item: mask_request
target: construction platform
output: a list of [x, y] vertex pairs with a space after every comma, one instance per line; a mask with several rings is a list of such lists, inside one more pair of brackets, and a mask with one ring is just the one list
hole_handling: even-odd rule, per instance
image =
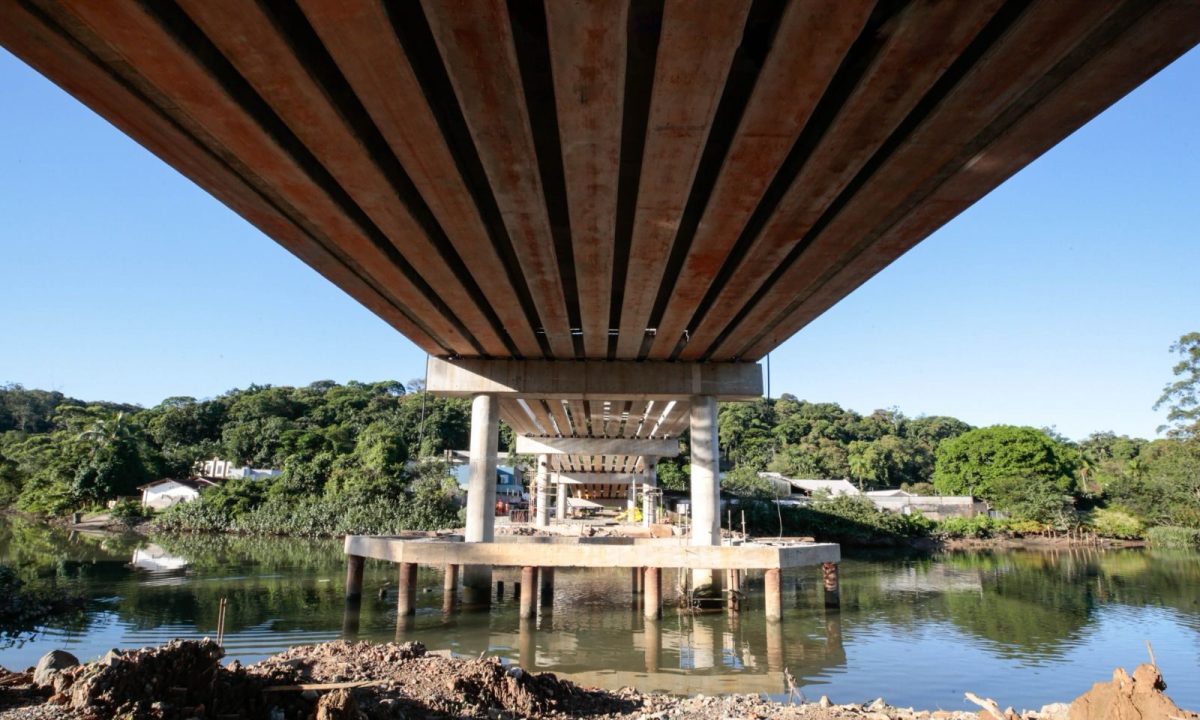
[[[506, 536], [491, 542], [465, 542], [460, 535], [429, 538], [347, 535], [344, 547], [347, 558], [347, 599], [352, 601], [361, 596], [363, 561], [368, 558], [399, 564], [399, 611], [402, 616], [414, 612], [416, 568], [421, 565], [445, 567], [445, 590], [456, 592], [460, 566], [463, 570], [463, 589], [479, 599], [489, 597], [491, 567], [519, 567], [522, 571], [521, 617], [533, 616], [538, 575], [549, 576], [551, 589], [554, 568], [630, 568], [634, 593], [643, 595], [646, 618], [661, 617], [661, 570], [671, 568], [702, 573], [724, 587], [730, 609], [737, 610], [742, 574], [748, 570], [763, 570], [767, 620], [780, 620], [782, 613], [781, 570], [819, 565], [822, 569], [827, 608], [839, 606], [838, 564], [840, 560], [840, 545], [830, 543], [757, 541], [712, 546], [692, 545], [687, 537], [651, 538], [626, 537]], [[467, 568], [484, 569], [484, 585], [468, 577]], [[724, 571], [724, 583], [712, 571]]]

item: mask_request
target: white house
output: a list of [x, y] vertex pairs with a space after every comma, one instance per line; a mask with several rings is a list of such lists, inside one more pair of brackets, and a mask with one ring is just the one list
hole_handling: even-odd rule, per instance
[[203, 478], [226, 479], [245, 479], [258, 480], [282, 475], [282, 470], [267, 468], [252, 468], [248, 466], [239, 466], [231, 461], [222, 460], [218, 458], [208, 460], [197, 463], [194, 471], [195, 475]]
[[203, 479], [168, 479], [159, 480], [139, 487], [142, 492], [141, 504], [145, 507], [157, 510], [161, 510], [182, 502], [187, 502], [197, 499], [201, 488], [207, 486], [213, 486], [217, 484]]

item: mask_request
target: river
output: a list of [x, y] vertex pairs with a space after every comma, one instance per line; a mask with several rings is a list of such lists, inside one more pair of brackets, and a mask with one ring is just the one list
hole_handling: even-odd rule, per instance
[[[628, 571], [558, 571], [553, 607], [543, 610], [535, 626], [520, 624], [512, 586], [516, 573], [498, 572], [506, 591], [489, 612], [443, 614], [440, 572], [421, 569], [417, 617], [397, 627], [394, 566], [368, 561], [356, 638], [374, 641], [419, 640], [430, 648], [475, 657], [485, 652], [539, 671], [552, 671], [588, 684], [683, 693], [761, 692], [786, 700], [783, 668], [790, 669], [808, 700], [827, 695], [835, 702], [865, 702], [881, 696], [895, 706], [963, 709], [965, 690], [1020, 708], [1073, 699], [1120, 665], [1131, 667], [1146, 660], [1149, 640], [1173, 697], [1182, 707], [1200, 708], [1200, 553], [1076, 549], [1051, 552], [1018, 551], [938, 554], [847, 552], [842, 565], [842, 610], [827, 614], [821, 604], [819, 571], [811, 569], [784, 575], [784, 622], [769, 627], [762, 615], [761, 578], [750, 577], [748, 609], [737, 615], [685, 615], [665, 606], [663, 620], [649, 626], [632, 606]], [[0, 562], [82, 592], [89, 600], [85, 616], [0, 636], [0, 666], [27, 668], [49, 649], [65, 648], [86, 661], [111, 649], [159, 644], [173, 638], [214, 637], [220, 599], [227, 598], [226, 647], [228, 655], [250, 663], [292, 645], [344, 638], [344, 562], [338, 541], [195, 536], [146, 538], [75, 534], [56, 528], [0, 518]], [[663, 588], [671, 588], [674, 574], [667, 572]]]

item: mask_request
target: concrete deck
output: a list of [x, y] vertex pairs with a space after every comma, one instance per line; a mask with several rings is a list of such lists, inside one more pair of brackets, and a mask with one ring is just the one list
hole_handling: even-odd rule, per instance
[[754, 570], [763, 569], [783, 569], [840, 562], [840, 546], [828, 543], [747, 544], [724, 546], [690, 546], [687, 538], [584, 538], [541, 536], [507, 538], [502, 542], [467, 543], [456, 539], [418, 539], [381, 536], [346, 536], [344, 549], [347, 555], [417, 565], [474, 565], [540, 567], [621, 567]]

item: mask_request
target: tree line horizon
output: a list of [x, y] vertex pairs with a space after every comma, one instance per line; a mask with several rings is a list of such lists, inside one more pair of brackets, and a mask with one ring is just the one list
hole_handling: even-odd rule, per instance
[[[134, 494], [138, 486], [163, 477], [189, 477], [197, 461], [217, 457], [250, 466], [281, 468], [282, 477], [256, 483], [226, 481], [208, 504], [222, 509], [213, 526], [267, 505], [282, 519], [306, 503], [353, 502], [353, 497], [393, 498], [407, 505], [432, 504], [434, 511], [371, 521], [425, 524], [453, 522], [452, 488], [443, 469], [422, 461], [468, 445], [470, 412], [468, 400], [428, 396], [421, 381], [339, 382], [321, 380], [302, 387], [253, 385], [211, 398], [171, 397], [150, 408], [116, 402], [84, 402], [55, 391], [28, 389], [16, 384], [0, 385], [0, 505], [36, 514], [59, 515]], [[949, 415], [909, 417], [896, 408], [861, 414], [831, 402], [809, 402], [788, 394], [747, 403], [721, 403], [719, 410], [719, 437], [725, 490], [738, 495], [766, 497], [771, 491], [757, 473], [768, 469], [792, 477], [848, 479], [863, 489], [898, 487], [920, 494], [972, 494], [1013, 518], [1061, 526], [1100, 510], [1142, 528], [1166, 524], [1200, 529], [1200, 333], [1190, 332], [1170, 347], [1181, 358], [1155, 407], [1168, 408], [1168, 436], [1152, 440], [1099, 431], [1076, 443], [1049, 429], [1002, 425], [977, 428]], [[681, 434], [681, 457], [659, 461], [659, 483], [671, 489], [687, 489], [688, 436]], [[512, 448], [512, 430], [502, 424], [501, 449]]]

